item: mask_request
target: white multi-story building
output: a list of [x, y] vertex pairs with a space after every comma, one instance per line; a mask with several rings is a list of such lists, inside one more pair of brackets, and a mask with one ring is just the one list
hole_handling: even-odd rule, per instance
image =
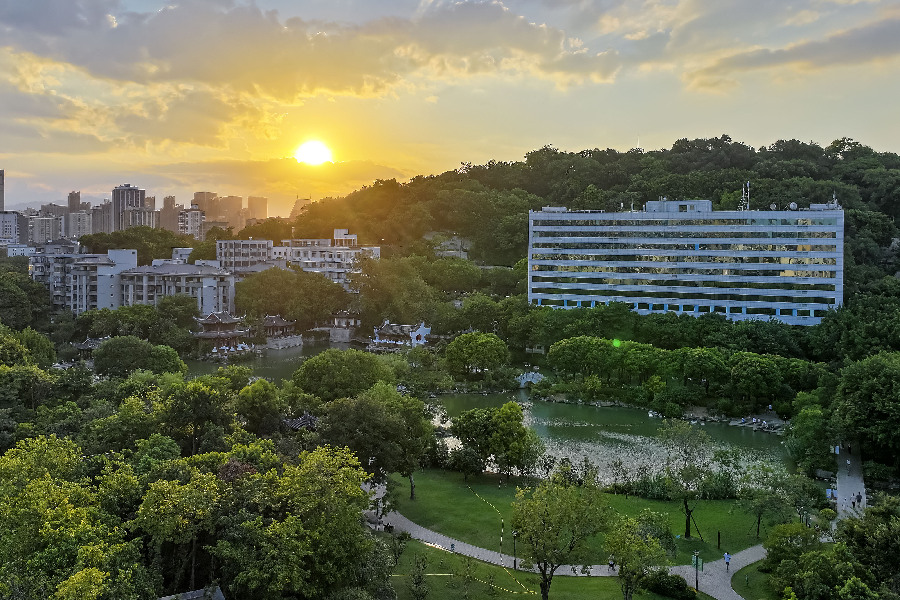
[[252, 266], [272, 260], [273, 244], [272, 240], [217, 240], [216, 245], [216, 258], [225, 269], [232, 270], [242, 270]]
[[789, 324], [816, 325], [828, 310], [840, 306], [843, 298], [843, 266], [844, 212], [835, 204], [811, 205], [810, 209], [758, 211], [713, 211], [710, 200], [673, 201], [661, 200], [647, 203], [643, 212], [570, 211], [554, 207], [529, 212], [528, 293], [530, 303], [567, 308], [624, 302], [641, 314], [668, 312], [696, 315], [714, 312], [735, 320], [774, 318]]
[[121, 272], [137, 267], [137, 251], [130, 249], [109, 250], [106, 254], [80, 254], [72, 256], [72, 261], [65, 265], [64, 271], [66, 275], [65, 285], [66, 299], [65, 307], [77, 315], [88, 310], [108, 308], [115, 309], [121, 306], [121, 292], [119, 288], [119, 277]]
[[273, 247], [272, 252], [273, 259], [283, 259], [290, 265], [298, 266], [304, 271], [320, 273], [334, 282], [347, 286], [350, 274], [359, 272], [359, 261], [364, 257], [380, 259], [380, 246], [359, 246], [357, 240], [357, 235], [349, 233], [348, 229], [334, 229], [333, 239], [298, 239], [282, 240], [282, 245]]
[[157, 264], [133, 268], [122, 272], [119, 276], [122, 305], [145, 304], [156, 305], [161, 298], [172, 295], [181, 294], [195, 298], [201, 315], [217, 312], [233, 312], [234, 278], [229, 271], [215, 266], [200, 264], [193, 265], [172, 261], [153, 261]]
[[196, 239], [201, 239], [201, 227], [205, 219], [205, 213], [196, 205], [192, 205], [190, 209], [186, 210], [181, 210], [178, 215], [178, 233], [192, 236]]

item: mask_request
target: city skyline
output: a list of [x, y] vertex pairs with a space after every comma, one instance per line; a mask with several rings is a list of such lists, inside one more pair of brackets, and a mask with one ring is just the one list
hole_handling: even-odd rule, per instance
[[[172, 195], [186, 205], [195, 190], [214, 189], [221, 195], [267, 196], [271, 215], [287, 215], [295, 198], [341, 195], [380, 179], [436, 174], [469, 162], [521, 160], [525, 153], [548, 144], [569, 152], [593, 147], [664, 149], [680, 138], [716, 137], [724, 133], [755, 147], [791, 137], [824, 145], [845, 135], [881, 151], [900, 151], [900, 129], [891, 104], [899, 86], [900, 9], [895, 2], [873, 0], [727, 1], [706, 4], [693, 0], [531, 0], [484, 2], [326, 0], [234, 2], [129, 0], [48, 1], [0, 5], [0, 73], [0, 132], [7, 207], [65, 202], [69, 191], [80, 190], [84, 200], [108, 198], [114, 187], [130, 181], [159, 199]], [[294, 159], [298, 146], [309, 141], [323, 142], [335, 161], [307, 165]]]

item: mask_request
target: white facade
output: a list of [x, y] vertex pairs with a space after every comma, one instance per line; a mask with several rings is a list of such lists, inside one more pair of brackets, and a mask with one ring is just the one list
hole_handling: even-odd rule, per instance
[[812, 325], [819, 323], [826, 312], [843, 304], [843, 266], [844, 212], [836, 205], [814, 205], [808, 210], [766, 211], [713, 211], [710, 200], [648, 202], [643, 212], [570, 211], [552, 206], [529, 214], [528, 294], [530, 303], [567, 308], [625, 302], [640, 314], [672, 312], [696, 315], [715, 312], [734, 320], [774, 318], [789, 324]]
[[182, 264], [170, 262], [139, 267], [124, 271], [119, 276], [122, 305], [147, 304], [156, 305], [161, 298], [178, 294], [187, 295], [197, 300], [198, 308], [202, 314], [233, 311], [234, 279], [230, 272], [215, 266]]
[[380, 246], [358, 246], [356, 234], [350, 235], [347, 229], [334, 229], [333, 239], [298, 239], [282, 240], [282, 245], [273, 248], [271, 256], [275, 259], [283, 259], [290, 265], [299, 266], [303, 271], [320, 273], [334, 282], [347, 286], [350, 274], [359, 272], [359, 261], [364, 257], [380, 259]]
[[233, 270], [240, 270], [273, 260], [273, 242], [269, 240], [254, 240], [217, 240], [216, 245], [216, 257], [224, 269]]
[[192, 236], [196, 239], [200, 239], [202, 225], [205, 220], [205, 212], [193, 206], [188, 210], [183, 210], [179, 212], [178, 219], [178, 233]]
[[137, 251], [130, 249], [109, 250], [107, 254], [87, 254], [75, 255], [73, 261], [66, 267], [67, 277], [66, 282], [67, 308], [77, 315], [88, 310], [108, 308], [115, 309], [121, 306], [121, 293], [119, 287], [119, 276], [122, 271], [137, 267]]

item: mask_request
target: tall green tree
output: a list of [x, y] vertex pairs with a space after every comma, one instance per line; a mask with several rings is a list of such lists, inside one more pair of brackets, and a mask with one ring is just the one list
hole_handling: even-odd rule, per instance
[[685, 421], [675, 420], [667, 420], [658, 431], [658, 435], [668, 452], [666, 470], [671, 488], [670, 493], [672, 498], [681, 501], [685, 520], [685, 538], [691, 538], [691, 525], [694, 509], [692, 504], [699, 496], [701, 484], [709, 469], [710, 438], [705, 432]]
[[513, 518], [512, 525], [524, 547], [523, 561], [531, 562], [536, 568], [540, 577], [541, 598], [547, 600], [555, 572], [563, 564], [578, 564], [589, 565], [594, 557], [589, 550], [588, 541], [610, 525], [610, 513], [601, 492], [594, 481], [586, 481], [581, 485], [572, 484], [560, 478], [542, 481], [535, 489], [519, 489], [513, 507]]
[[656, 524], [666, 517], [645, 510], [635, 518], [621, 516], [606, 536], [605, 547], [613, 556], [618, 568], [617, 574], [624, 600], [632, 600], [634, 593], [642, 588], [647, 579], [655, 569], [664, 564], [666, 560], [666, 553], [661, 542]]
[[353, 349], [344, 350], [330, 349], [306, 360], [292, 375], [292, 381], [305, 392], [315, 395], [325, 401], [356, 396], [380, 381], [394, 382], [396, 378], [392, 369], [376, 355]]

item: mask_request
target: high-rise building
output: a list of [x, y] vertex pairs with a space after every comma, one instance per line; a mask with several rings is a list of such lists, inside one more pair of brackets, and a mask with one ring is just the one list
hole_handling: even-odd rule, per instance
[[159, 228], [159, 212], [150, 208], [144, 207], [140, 208], [134, 208], [126, 209], [122, 215], [122, 228], [125, 229], [132, 227], [143, 226], [154, 228]]
[[50, 217], [59, 217], [67, 215], [70, 211], [69, 207], [60, 205], [54, 203], [42, 204], [39, 213], [41, 216]]
[[218, 215], [212, 213], [213, 206], [212, 205], [217, 197], [216, 192], [194, 192], [192, 205], [197, 205], [198, 209], [214, 217]]
[[250, 218], [262, 220], [268, 218], [267, 209], [267, 197], [260, 197], [250, 196], [248, 199], [248, 206], [250, 213]]
[[144, 208], [145, 204], [145, 190], [136, 187], [126, 183], [113, 189], [112, 194], [112, 231], [119, 231], [128, 227], [124, 222], [124, 214], [127, 209]]
[[64, 216], [34, 216], [28, 218], [28, 242], [35, 244], [44, 244], [52, 242], [61, 238], [64, 232]]
[[179, 212], [178, 223], [178, 232], [182, 234], [190, 235], [197, 239], [201, 239], [201, 228], [202, 224], [205, 220], [205, 213], [195, 204], [188, 210], [183, 210]]
[[0, 169], [0, 212], [5, 211], [5, 174], [3, 169]]
[[28, 242], [28, 220], [26, 216], [14, 211], [0, 211], [0, 243], [9, 244], [21, 244]]
[[91, 208], [92, 228], [92, 233], [111, 233], [113, 230], [113, 221], [112, 204], [109, 200], [105, 200], [102, 204]]
[[174, 196], [165, 196], [163, 202], [163, 206], [160, 211], [159, 224], [160, 228], [177, 233], [179, 231], [178, 226], [178, 221], [179, 211], [185, 208], [181, 205], [176, 205], [176, 200]]
[[144, 200], [144, 208], [152, 210], [156, 210], [156, 200], [155, 196], [146, 196]]
[[69, 214], [67, 218], [67, 238], [77, 239], [84, 235], [88, 235], [92, 233], [92, 213], [89, 211], [77, 211]]
[[809, 210], [743, 210], [713, 211], [710, 200], [662, 201], [647, 202], [643, 211], [627, 212], [575, 211], [554, 207], [529, 212], [528, 299], [533, 304], [563, 308], [586, 307], [623, 301], [640, 314], [671, 312], [696, 316], [717, 312], [732, 320], [773, 318], [789, 324], [816, 325], [828, 311], [843, 304], [844, 213], [836, 203], [810, 205]]
[[69, 213], [73, 213], [78, 212], [81, 208], [81, 200], [80, 191], [73, 191], [68, 194], [68, 207]]

